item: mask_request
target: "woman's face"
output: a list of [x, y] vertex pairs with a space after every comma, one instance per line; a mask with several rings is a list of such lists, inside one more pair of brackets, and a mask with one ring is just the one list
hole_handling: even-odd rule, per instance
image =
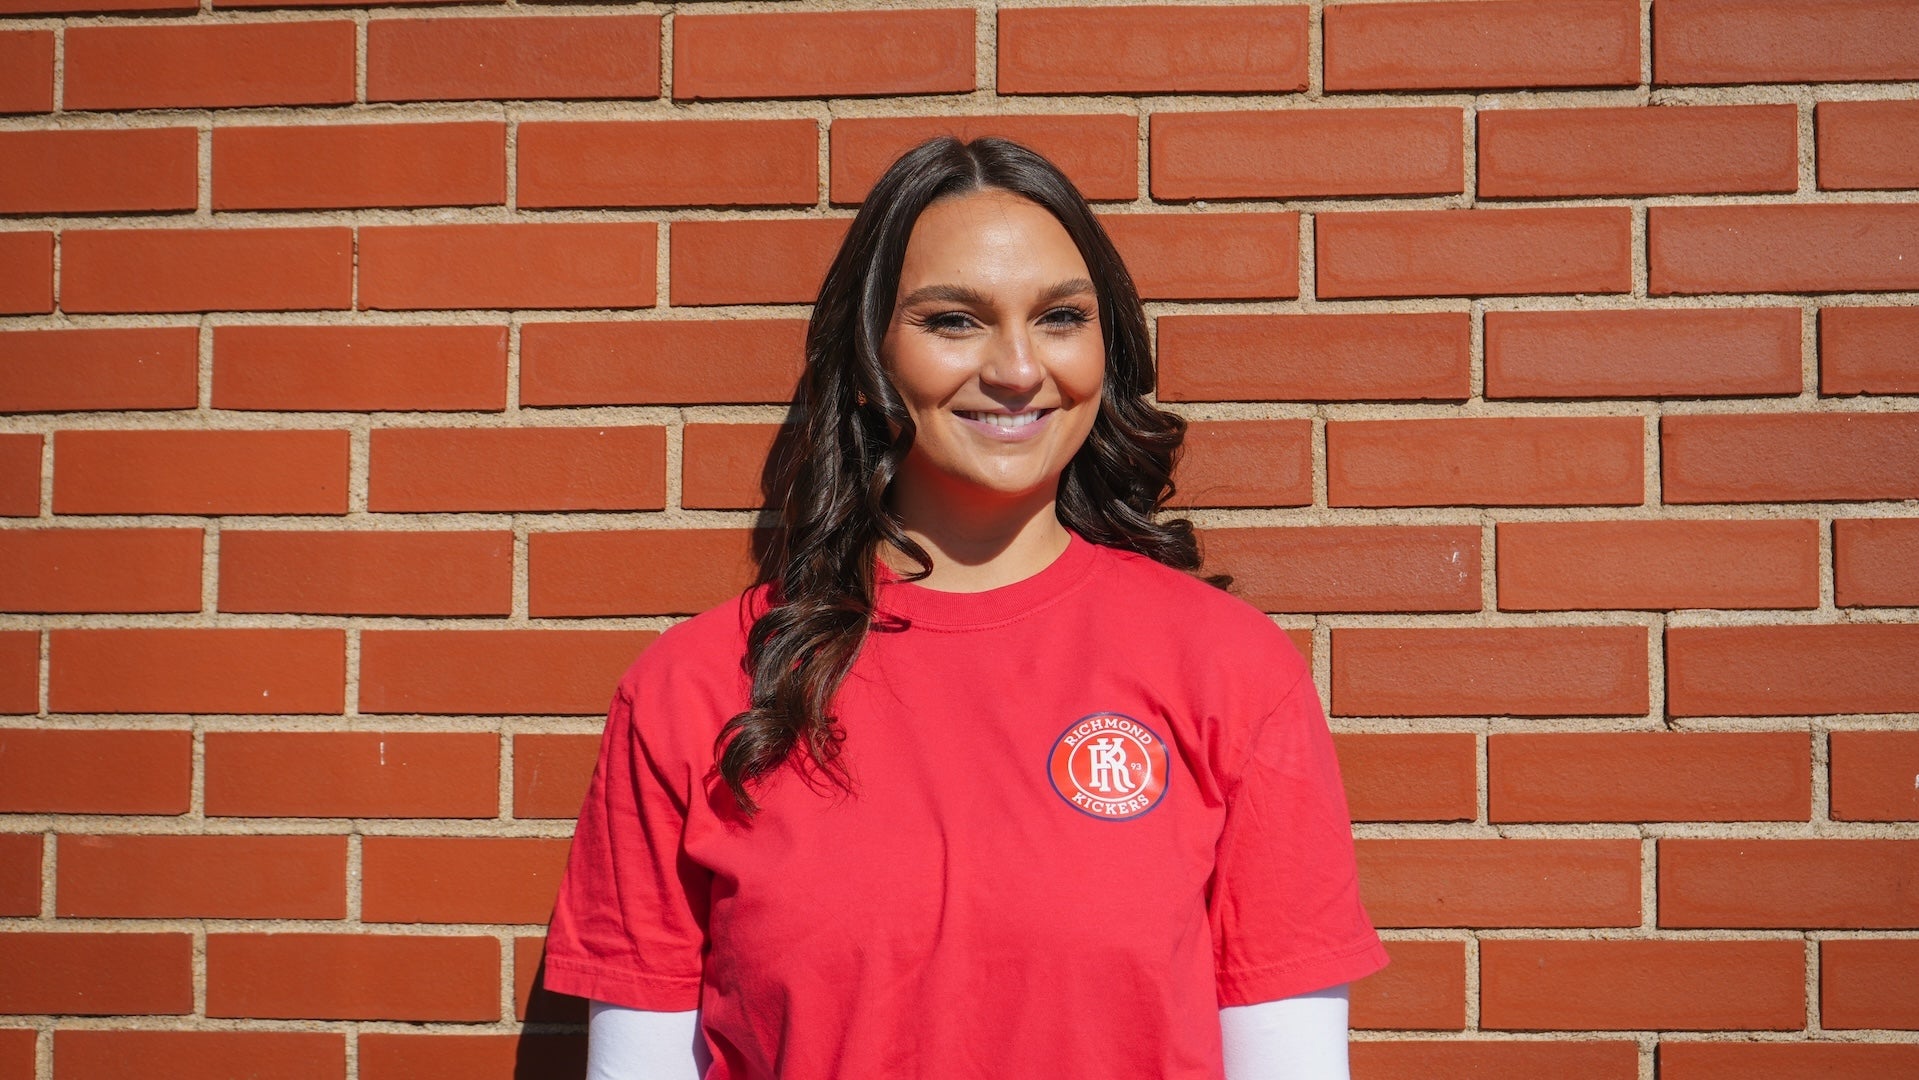
[[1065, 228], [1041, 205], [999, 189], [984, 189], [935, 201], [921, 213], [908, 240], [894, 312], [880, 350], [884, 365], [918, 431], [894, 488], [919, 504], [961, 507], [982, 501], [1054, 496], [1059, 475], [1086, 439], [1098, 410], [1106, 360], [1096, 294], [1085, 263]]

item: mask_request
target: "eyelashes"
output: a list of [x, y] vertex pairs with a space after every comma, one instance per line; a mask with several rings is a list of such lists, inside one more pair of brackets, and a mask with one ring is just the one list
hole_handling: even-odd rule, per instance
[[[937, 333], [953, 333], [969, 329], [978, 324], [973, 317], [963, 312], [948, 311], [913, 320], [922, 328]], [[1076, 329], [1092, 322], [1094, 317], [1090, 311], [1073, 305], [1065, 305], [1047, 311], [1040, 319], [1041, 324], [1058, 329]]]

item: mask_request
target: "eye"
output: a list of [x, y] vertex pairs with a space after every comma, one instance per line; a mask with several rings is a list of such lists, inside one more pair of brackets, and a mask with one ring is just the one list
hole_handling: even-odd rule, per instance
[[1057, 327], [1075, 327], [1087, 324], [1092, 321], [1091, 313], [1081, 308], [1073, 306], [1063, 306], [1048, 311], [1042, 318], [1042, 322]]
[[921, 327], [936, 333], [952, 333], [963, 332], [973, 325], [972, 317], [963, 312], [949, 311], [926, 316], [919, 320]]

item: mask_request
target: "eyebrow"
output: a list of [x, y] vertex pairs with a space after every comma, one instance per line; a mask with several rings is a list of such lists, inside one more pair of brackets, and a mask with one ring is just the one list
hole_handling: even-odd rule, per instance
[[[985, 307], [990, 306], [985, 296], [969, 286], [951, 284], [932, 284], [916, 289], [900, 302], [901, 308], [925, 301], [934, 300]], [[1096, 291], [1093, 284], [1088, 278], [1074, 278], [1058, 282], [1041, 291], [1038, 301], [1043, 304], [1067, 297]]]

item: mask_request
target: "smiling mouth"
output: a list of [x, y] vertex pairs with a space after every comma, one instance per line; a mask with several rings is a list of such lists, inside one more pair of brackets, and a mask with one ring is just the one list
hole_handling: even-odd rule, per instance
[[1002, 429], [1017, 430], [1037, 421], [1054, 409], [1035, 409], [1016, 414], [960, 410], [955, 410], [956, 414], [967, 419], [989, 424]]

